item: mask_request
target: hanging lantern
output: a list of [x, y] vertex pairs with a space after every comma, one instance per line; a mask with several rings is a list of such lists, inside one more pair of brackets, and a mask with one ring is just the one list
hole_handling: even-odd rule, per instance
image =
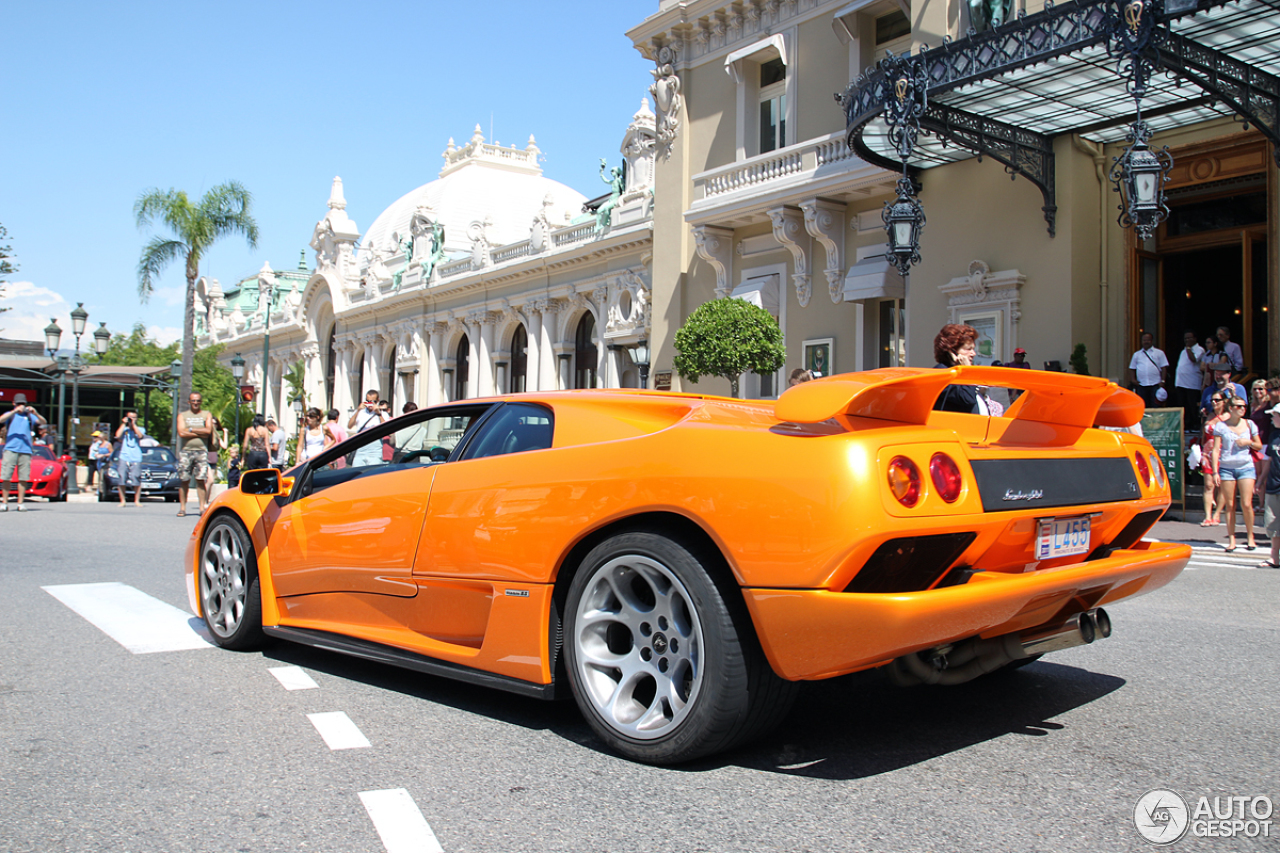
[[913, 193], [914, 187], [910, 179], [905, 175], [897, 182], [897, 198], [892, 202], [886, 202], [882, 214], [889, 246], [885, 256], [904, 277], [908, 274], [910, 267], [920, 261], [920, 234], [925, 223], [924, 210]]
[[1128, 137], [1130, 143], [1119, 157], [1115, 158], [1111, 176], [1115, 191], [1121, 195], [1118, 221], [1121, 226], [1132, 226], [1142, 241], [1149, 239], [1161, 223], [1167, 219], [1169, 211], [1163, 187], [1168, 180], [1173, 161], [1166, 147], [1154, 152], [1147, 143], [1152, 133], [1151, 128], [1139, 119], [1130, 129]]

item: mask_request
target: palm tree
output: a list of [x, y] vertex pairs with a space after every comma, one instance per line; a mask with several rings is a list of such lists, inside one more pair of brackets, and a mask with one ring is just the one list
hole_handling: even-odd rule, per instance
[[258, 226], [250, 214], [252, 196], [239, 182], [229, 181], [208, 190], [197, 206], [193, 205], [184, 191], [151, 189], [139, 196], [133, 208], [139, 229], [147, 227], [157, 218], [168, 226], [174, 237], [153, 237], [144, 248], [138, 264], [138, 291], [143, 303], [147, 300], [161, 271], [175, 259], [185, 259], [186, 289], [183, 327], [182, 364], [179, 399], [185, 401], [190, 392], [194, 351], [194, 297], [200, 262], [204, 254], [221, 237], [232, 234], [243, 234], [250, 248], [257, 248]]

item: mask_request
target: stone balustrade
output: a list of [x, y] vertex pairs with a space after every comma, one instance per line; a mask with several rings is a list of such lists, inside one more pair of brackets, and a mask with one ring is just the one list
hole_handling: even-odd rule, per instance
[[695, 203], [742, 191], [767, 190], [770, 184], [812, 179], [819, 170], [834, 173], [846, 168], [850, 172], [867, 169], [867, 165], [846, 146], [843, 130], [825, 136], [818, 137], [762, 155], [700, 173], [693, 177]]

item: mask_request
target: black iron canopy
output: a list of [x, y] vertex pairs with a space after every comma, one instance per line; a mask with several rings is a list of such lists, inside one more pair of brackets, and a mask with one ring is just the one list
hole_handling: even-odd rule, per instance
[[[1024, 13], [997, 28], [920, 50], [916, 55], [889, 56], [836, 96], [846, 113], [848, 144], [861, 158], [896, 172], [903, 167], [900, 137], [893, 132], [893, 103], [901, 98], [902, 80], [920, 81], [926, 105], [919, 117], [919, 133], [904, 163], [912, 169], [925, 169], [977, 156], [995, 158], [1013, 178], [1021, 174], [1041, 190], [1049, 233], [1053, 235], [1056, 212], [1052, 138], [1070, 132], [1097, 143], [1123, 143], [1135, 116], [1132, 82], [1115, 45], [1131, 0], [1076, 0], [1029, 15]], [[1148, 0], [1145, 5], [1156, 25], [1140, 56], [1153, 71], [1141, 93], [1143, 121], [1155, 132], [1231, 115], [1265, 134], [1280, 165], [1280, 0]]]

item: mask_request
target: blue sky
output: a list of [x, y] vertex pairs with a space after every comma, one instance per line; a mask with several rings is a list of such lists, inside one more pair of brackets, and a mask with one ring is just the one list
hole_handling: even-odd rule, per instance
[[544, 154], [543, 173], [591, 197], [605, 190], [597, 174], [601, 157], [616, 165], [623, 136], [651, 81], [648, 64], [631, 45], [624, 32], [658, 10], [658, 0], [583, 0], [538, 4], [508, 0], [403, 3], [260, 0], [210, 3], [13, 3], [4, 11], [5, 49], [0, 54], [5, 129], [0, 132], [0, 218], [20, 267], [0, 299], [0, 337], [40, 340], [51, 316], [64, 328], [63, 347], [73, 346], [68, 312], [83, 301], [93, 330], [103, 320], [112, 332], [126, 332], [141, 321], [164, 343], [180, 338], [184, 277], [180, 262], [167, 269], [147, 304], [137, 297], [136, 261], [149, 235], [133, 223], [132, 204], [148, 188], [180, 188], [195, 197], [225, 180], [238, 179], [252, 192], [260, 236], [258, 250], [249, 250], [241, 237], [226, 238], [207, 255], [200, 271], [229, 285], [262, 267], [293, 268], [325, 210], [332, 177], [342, 176], [349, 213], [363, 231], [399, 196], [436, 178], [449, 137], [464, 143], [478, 123], [487, 139], [523, 147], [532, 133]]

